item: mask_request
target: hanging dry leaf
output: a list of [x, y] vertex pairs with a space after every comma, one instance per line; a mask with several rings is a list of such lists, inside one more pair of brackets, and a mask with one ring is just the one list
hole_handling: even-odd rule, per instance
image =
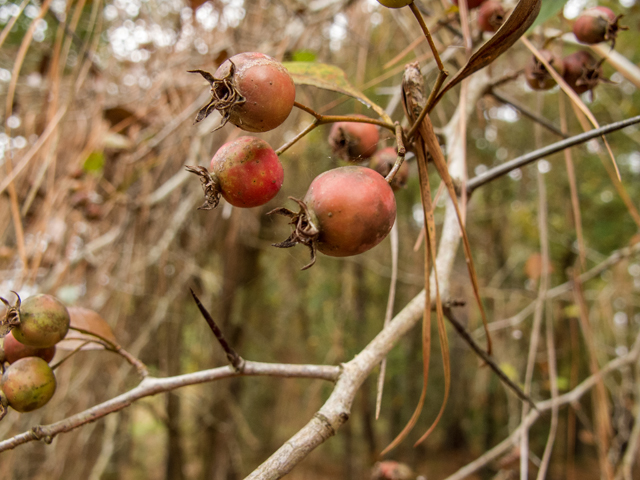
[[541, 0], [520, 0], [509, 16], [491, 39], [484, 44], [474, 53], [466, 64], [450, 81], [441, 91], [436, 98], [434, 105], [442, 98], [445, 93], [467, 77], [490, 64], [513, 45], [527, 30], [535, 20], [540, 10], [541, 4]]
[[[68, 309], [70, 316], [70, 327], [79, 329], [94, 334], [111, 342], [117, 344], [116, 339], [111, 328], [105, 320], [96, 312], [92, 310], [80, 307], [69, 307]], [[64, 339], [56, 345], [59, 350], [74, 350], [85, 342], [90, 341], [82, 347], [82, 350], [89, 350], [104, 349], [101, 345], [94, 341], [99, 339], [95, 336], [70, 329]]]

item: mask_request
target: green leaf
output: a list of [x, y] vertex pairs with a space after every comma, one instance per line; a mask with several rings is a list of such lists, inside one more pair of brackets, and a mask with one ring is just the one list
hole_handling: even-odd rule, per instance
[[292, 56], [293, 61], [296, 62], [315, 62], [316, 58], [317, 58], [315, 52], [307, 50], [299, 50], [295, 52], [294, 52]]
[[92, 173], [102, 173], [104, 166], [105, 160], [103, 152], [97, 151], [91, 153], [87, 158], [84, 163], [83, 167], [84, 171]]
[[529, 32], [539, 25], [543, 24], [545, 22], [550, 18], [558, 14], [559, 11], [563, 9], [568, 0], [542, 0], [540, 12], [538, 16], [527, 32]]
[[283, 65], [287, 68], [293, 79], [296, 85], [307, 85], [339, 93], [353, 97], [376, 112], [381, 118], [390, 123], [393, 123], [390, 118], [381, 107], [376, 104], [369, 99], [361, 92], [349, 83], [343, 70], [333, 65], [310, 62], [285, 62]]

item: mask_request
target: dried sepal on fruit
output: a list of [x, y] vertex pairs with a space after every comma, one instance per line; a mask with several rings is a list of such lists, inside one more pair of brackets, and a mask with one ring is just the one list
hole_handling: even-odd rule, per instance
[[0, 300], [6, 307], [3, 318], [0, 319], [0, 337], [4, 337], [10, 332], [12, 328], [19, 325], [20, 321], [19, 313], [19, 309], [21, 304], [21, 300], [18, 294], [14, 291], [12, 291], [16, 297], [16, 301], [12, 306], [9, 301], [2, 297], [0, 297]]
[[602, 65], [604, 58], [598, 62], [588, 51], [581, 50], [569, 55], [563, 59], [564, 72], [563, 77], [567, 83], [576, 93], [581, 94], [588, 91], [592, 91], [600, 82], [611, 82], [603, 76]]
[[392, 189], [383, 177], [372, 169], [359, 166], [346, 166], [327, 171], [315, 178], [302, 200], [294, 199], [300, 207], [298, 213], [284, 208], [278, 208], [268, 213], [289, 216], [293, 231], [285, 241], [273, 245], [280, 248], [288, 248], [300, 244], [307, 246], [311, 253], [311, 261], [303, 270], [312, 266], [315, 262], [317, 250], [329, 256], [342, 257], [360, 254], [379, 244], [390, 232], [396, 217], [396, 204]]
[[[379, 139], [379, 130], [377, 126], [371, 123], [351, 122], [346, 121], [333, 123], [329, 135], [329, 144], [334, 155], [345, 161], [354, 162], [360, 162], [369, 158], [375, 153]], [[350, 116], [366, 119], [366, 115], [354, 114]]]
[[201, 166], [186, 166], [187, 171], [198, 175], [201, 181], [205, 196], [205, 202], [199, 209], [210, 210], [217, 206], [221, 197], [234, 206], [245, 208], [260, 206], [268, 202], [279, 192], [284, 180], [284, 170], [277, 155], [268, 143], [255, 137], [244, 136], [222, 146], [216, 153], [210, 163], [210, 171]]
[[197, 112], [195, 123], [200, 122], [217, 109], [223, 117], [219, 129], [229, 122], [246, 131], [253, 132], [265, 132], [275, 128], [284, 122], [292, 110], [295, 100], [295, 85], [288, 71], [281, 63], [269, 56], [256, 52], [246, 52], [234, 56], [224, 62], [213, 75], [203, 70], [190, 70], [189, 73], [199, 73], [211, 86], [211, 100]]
[[480, 6], [478, 14], [478, 24], [481, 31], [492, 33], [497, 31], [504, 22], [506, 15], [506, 11], [500, 2], [493, 0], [487, 0]]
[[[525, 68], [525, 78], [528, 85], [534, 90], [548, 90], [552, 88], [556, 85], [556, 82], [546, 68], [543, 63], [539, 61], [535, 55], [532, 55]], [[561, 77], [564, 73], [564, 65], [562, 59], [548, 50], [541, 50], [540, 53], [544, 58], [557, 72]]]

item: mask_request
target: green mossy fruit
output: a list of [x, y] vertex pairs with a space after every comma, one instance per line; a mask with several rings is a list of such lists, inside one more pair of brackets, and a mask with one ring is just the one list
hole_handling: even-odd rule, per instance
[[42, 359], [38, 357], [27, 357], [18, 360], [6, 369], [0, 381], [0, 387], [9, 405], [15, 410], [22, 413], [32, 411], [42, 407], [51, 399], [56, 389], [56, 379], [50, 366]]
[[65, 306], [53, 296], [45, 294], [39, 294], [28, 298], [19, 305], [19, 325], [12, 329], [14, 337], [22, 344], [40, 348], [45, 348], [53, 346], [65, 336], [69, 328], [70, 320], [69, 314]]

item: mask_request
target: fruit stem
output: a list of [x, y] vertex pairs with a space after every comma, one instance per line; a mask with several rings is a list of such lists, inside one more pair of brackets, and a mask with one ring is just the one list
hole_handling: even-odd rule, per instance
[[315, 117], [315, 121], [309, 125], [292, 139], [280, 147], [275, 151], [277, 155], [280, 155], [317, 127], [321, 125], [339, 122], [367, 123], [383, 127], [395, 133], [395, 126], [387, 122], [367, 117], [364, 118], [355, 116], [345, 115], [322, 115], [316, 112], [311, 108], [295, 101], [293, 105]]
[[417, 5], [413, 1], [409, 6], [412, 12], [416, 18], [428, 42], [434, 56], [437, 65], [440, 72], [444, 71], [444, 66], [441, 60], [434, 43], [428, 28]]
[[403, 132], [402, 128], [398, 122], [396, 122], [396, 130], [397, 154], [397, 158], [391, 170], [385, 179], [389, 184], [391, 184], [404, 161], [406, 153], [406, 150], [403, 139]]

